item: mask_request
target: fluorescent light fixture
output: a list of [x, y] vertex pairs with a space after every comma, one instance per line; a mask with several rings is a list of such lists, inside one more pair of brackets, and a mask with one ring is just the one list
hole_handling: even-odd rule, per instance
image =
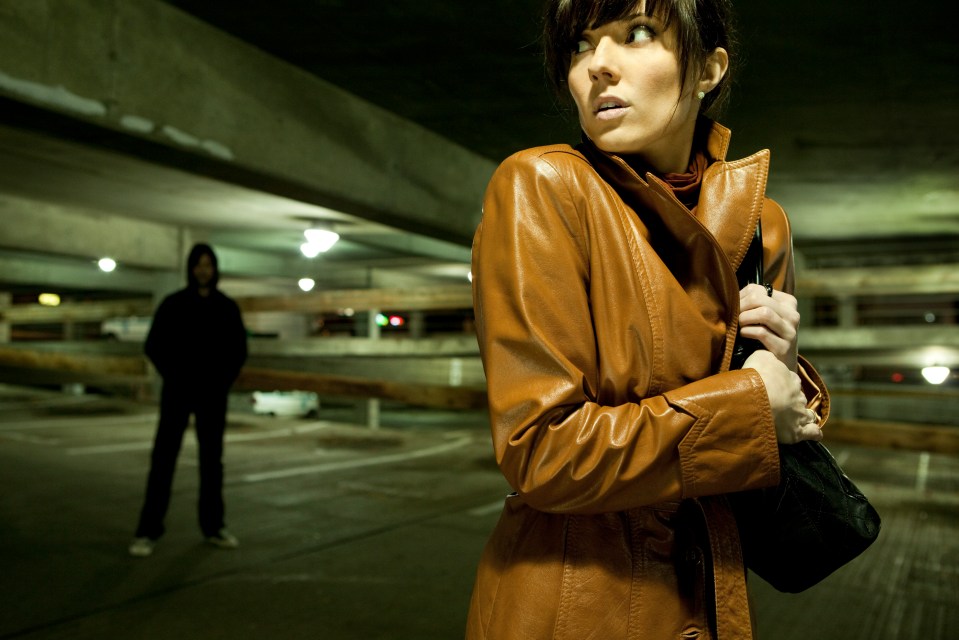
[[305, 257], [310, 258], [315, 258], [320, 252], [318, 246], [308, 242], [301, 244], [300, 248], [301, 252]]
[[315, 281], [310, 278], [301, 278], [298, 282], [298, 286], [302, 291], [307, 292], [311, 291], [315, 285]]
[[926, 381], [932, 384], [942, 384], [949, 376], [951, 372], [949, 368], [945, 366], [929, 366], [922, 368], [921, 372]]
[[40, 305], [54, 307], [59, 305], [61, 301], [60, 296], [54, 293], [40, 293], [38, 297], [38, 301]]
[[[304, 235], [307, 240], [307, 244], [316, 248], [317, 253], [322, 253], [328, 251], [338, 240], [340, 236], [335, 232], [331, 230], [319, 228], [311, 228], [304, 231]], [[304, 249], [301, 246], [301, 251]]]
[[114, 271], [117, 265], [116, 261], [113, 259], [108, 257], [104, 257], [99, 260], [97, 264], [100, 269], [105, 272], [110, 272]]

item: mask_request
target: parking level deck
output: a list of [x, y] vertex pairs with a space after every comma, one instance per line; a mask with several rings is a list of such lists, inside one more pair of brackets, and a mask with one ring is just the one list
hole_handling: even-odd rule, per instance
[[[242, 541], [238, 551], [219, 551], [202, 543], [195, 518], [197, 472], [192, 434], [184, 439], [165, 536], [149, 559], [135, 559], [126, 554], [142, 496], [155, 421], [155, 408], [92, 396], [72, 396], [0, 386], [0, 619], [0, 639], [114, 638], [150, 640], [228, 638], [436, 640], [461, 638], [476, 561], [508, 488], [493, 463], [483, 416], [462, 413], [410, 412], [383, 417], [384, 428], [375, 431], [339, 422], [321, 411], [318, 419], [271, 418], [242, 413], [230, 414], [226, 448], [226, 502], [229, 527]], [[884, 516], [881, 538], [866, 554], [805, 594], [777, 594], [757, 578], [751, 580], [761, 639], [959, 639], [959, 457], [836, 445], [830, 448]]]

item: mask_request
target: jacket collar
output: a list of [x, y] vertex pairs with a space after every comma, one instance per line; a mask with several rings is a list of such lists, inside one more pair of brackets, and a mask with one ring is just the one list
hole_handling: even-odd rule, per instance
[[619, 156], [599, 150], [587, 137], [578, 148], [594, 168], [642, 218], [648, 215], [655, 216], [686, 246], [705, 230], [715, 240], [735, 271], [745, 255], [756, 229], [764, 202], [770, 151], [764, 150], [740, 160], [729, 162], [725, 160], [731, 136], [730, 129], [702, 117], [697, 125], [700, 140], [705, 139], [705, 150], [712, 162], [703, 176], [699, 201], [695, 217], [676, 199], [668, 185], [650, 172], [642, 177]]

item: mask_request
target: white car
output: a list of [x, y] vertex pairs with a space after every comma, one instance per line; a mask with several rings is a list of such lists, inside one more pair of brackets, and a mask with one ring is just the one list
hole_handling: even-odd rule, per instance
[[143, 342], [146, 338], [152, 323], [152, 317], [127, 316], [110, 318], [101, 323], [101, 336], [107, 339], [117, 340], [124, 342]]
[[255, 391], [250, 395], [254, 414], [277, 416], [287, 416], [314, 417], [318, 415], [319, 407], [319, 399], [317, 393], [302, 391]]

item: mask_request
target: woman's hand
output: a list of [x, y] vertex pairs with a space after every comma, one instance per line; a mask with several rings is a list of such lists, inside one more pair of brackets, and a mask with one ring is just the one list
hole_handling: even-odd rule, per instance
[[756, 284], [749, 284], [740, 291], [740, 332], [742, 336], [757, 340], [791, 371], [795, 371], [797, 366], [799, 314], [797, 309], [798, 305], [796, 298], [785, 292], [773, 291], [771, 297], [764, 286]]
[[801, 388], [800, 378], [795, 372], [790, 370], [771, 352], [764, 350], [757, 350], [744, 362], [743, 369], [751, 368], [757, 371], [761, 377], [766, 388], [774, 419], [778, 442], [785, 444], [792, 444], [805, 440], [822, 440], [822, 435], [819, 425], [819, 416], [811, 409], [806, 409], [806, 399]]

